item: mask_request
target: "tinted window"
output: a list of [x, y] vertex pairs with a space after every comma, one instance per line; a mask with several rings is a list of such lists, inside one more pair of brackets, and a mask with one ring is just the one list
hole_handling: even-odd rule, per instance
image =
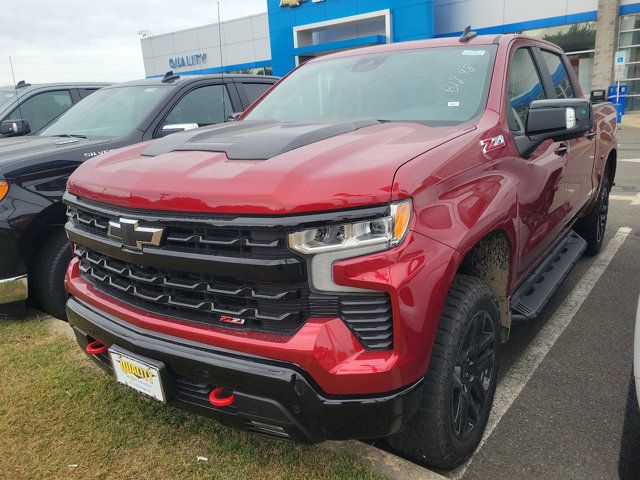
[[69, 91], [52, 91], [38, 94], [30, 98], [12, 111], [6, 119], [11, 120], [22, 119], [28, 122], [32, 132], [37, 132], [56, 118], [62, 113], [72, 106], [73, 102]]
[[567, 71], [559, 55], [552, 53], [548, 51], [542, 50], [541, 53], [544, 61], [548, 69], [552, 79], [552, 82], [556, 92], [557, 98], [574, 98], [575, 96]]
[[44, 136], [63, 135], [74, 135], [118, 137], [129, 133], [139, 127], [141, 123], [161, 101], [171, 87], [163, 85], [143, 86], [139, 85], [107, 88], [100, 89], [79, 102], [51, 125], [39, 133]]
[[546, 98], [539, 74], [533, 61], [530, 50], [526, 48], [519, 48], [514, 54], [510, 65], [508, 94], [509, 102], [517, 124], [513, 126], [520, 130], [524, 130], [529, 106], [534, 100], [542, 99]]
[[227, 116], [234, 112], [233, 110], [226, 87], [222, 85], [211, 85], [198, 88], [186, 94], [175, 106], [166, 118], [164, 124], [190, 124], [195, 123], [199, 126], [204, 126], [224, 122]]
[[325, 59], [309, 62], [286, 78], [248, 114], [247, 119], [271, 119], [283, 122], [345, 118], [369, 118], [385, 121], [419, 122], [431, 125], [452, 125], [471, 120], [484, 109], [495, 52], [495, 45], [416, 49], [394, 52], [358, 55], [333, 59]]
[[250, 105], [256, 100], [272, 86], [271, 84], [257, 83], [244, 83], [243, 85]]

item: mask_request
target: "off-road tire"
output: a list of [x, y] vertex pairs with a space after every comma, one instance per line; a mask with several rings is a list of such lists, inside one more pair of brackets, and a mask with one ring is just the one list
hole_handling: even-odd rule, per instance
[[609, 198], [611, 183], [608, 171], [606, 171], [602, 178], [600, 188], [597, 199], [592, 210], [588, 215], [577, 222], [575, 229], [578, 234], [587, 241], [587, 245], [584, 255], [593, 256], [599, 253], [602, 247], [605, 233], [608, 214]]
[[619, 461], [619, 474], [621, 480], [640, 480], [640, 407], [638, 403], [636, 388], [633, 374], [630, 382], [623, 429]]
[[66, 271], [72, 257], [70, 243], [65, 234], [64, 230], [60, 229], [52, 232], [37, 255], [32, 270], [32, 274], [29, 279], [32, 286], [32, 293], [37, 304], [43, 311], [66, 321], [66, 311], [65, 307], [67, 296], [64, 287], [64, 279]]
[[[449, 470], [463, 463], [477, 447], [484, 432], [493, 401], [497, 381], [500, 338], [500, 325], [497, 301], [489, 287], [480, 278], [458, 275], [451, 286], [441, 318], [427, 374], [424, 379], [423, 397], [418, 411], [403, 431], [387, 438], [387, 443], [393, 450], [417, 463], [444, 470]], [[480, 338], [493, 350], [489, 376], [484, 377], [486, 371], [476, 377], [486, 381], [485, 401], [482, 408], [478, 409], [474, 426], [464, 438], [454, 430], [459, 429], [453, 420], [463, 418], [454, 414], [465, 409], [460, 407], [461, 397], [475, 399], [477, 393], [474, 387], [468, 390], [469, 397], [463, 394], [463, 381], [467, 381], [473, 367], [459, 367], [459, 361], [465, 350], [475, 351], [468, 339], [475, 324], [474, 334], [478, 332], [477, 325], [482, 325]], [[491, 330], [493, 335], [490, 339], [484, 330]], [[466, 413], [472, 412], [471, 407], [467, 405]], [[471, 416], [465, 420], [465, 428], [470, 420]], [[482, 365], [479, 360], [475, 365]]]

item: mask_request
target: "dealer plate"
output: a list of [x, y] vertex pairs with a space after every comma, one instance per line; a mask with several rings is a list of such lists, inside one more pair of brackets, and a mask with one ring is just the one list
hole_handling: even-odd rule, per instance
[[109, 353], [115, 375], [117, 381], [139, 392], [162, 402], [166, 401], [161, 377], [159, 368], [148, 363], [133, 355], [123, 353], [110, 348]]

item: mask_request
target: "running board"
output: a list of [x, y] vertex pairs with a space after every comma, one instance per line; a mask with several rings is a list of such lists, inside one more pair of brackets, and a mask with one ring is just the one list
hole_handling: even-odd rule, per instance
[[511, 297], [512, 321], [531, 321], [537, 317], [583, 253], [587, 245], [586, 241], [573, 231], [566, 235], [544, 260], [525, 280], [516, 290]]

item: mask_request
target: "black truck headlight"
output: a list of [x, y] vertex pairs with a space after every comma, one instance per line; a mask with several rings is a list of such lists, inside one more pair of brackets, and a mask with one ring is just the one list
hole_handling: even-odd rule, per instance
[[409, 229], [412, 211], [412, 201], [408, 199], [390, 205], [389, 214], [385, 217], [342, 224], [320, 226], [292, 233], [288, 237], [289, 248], [306, 256], [310, 264], [310, 275], [312, 286], [319, 291], [362, 291], [362, 289], [346, 287], [335, 284], [332, 277], [332, 264], [336, 261], [385, 250], [401, 244]]

